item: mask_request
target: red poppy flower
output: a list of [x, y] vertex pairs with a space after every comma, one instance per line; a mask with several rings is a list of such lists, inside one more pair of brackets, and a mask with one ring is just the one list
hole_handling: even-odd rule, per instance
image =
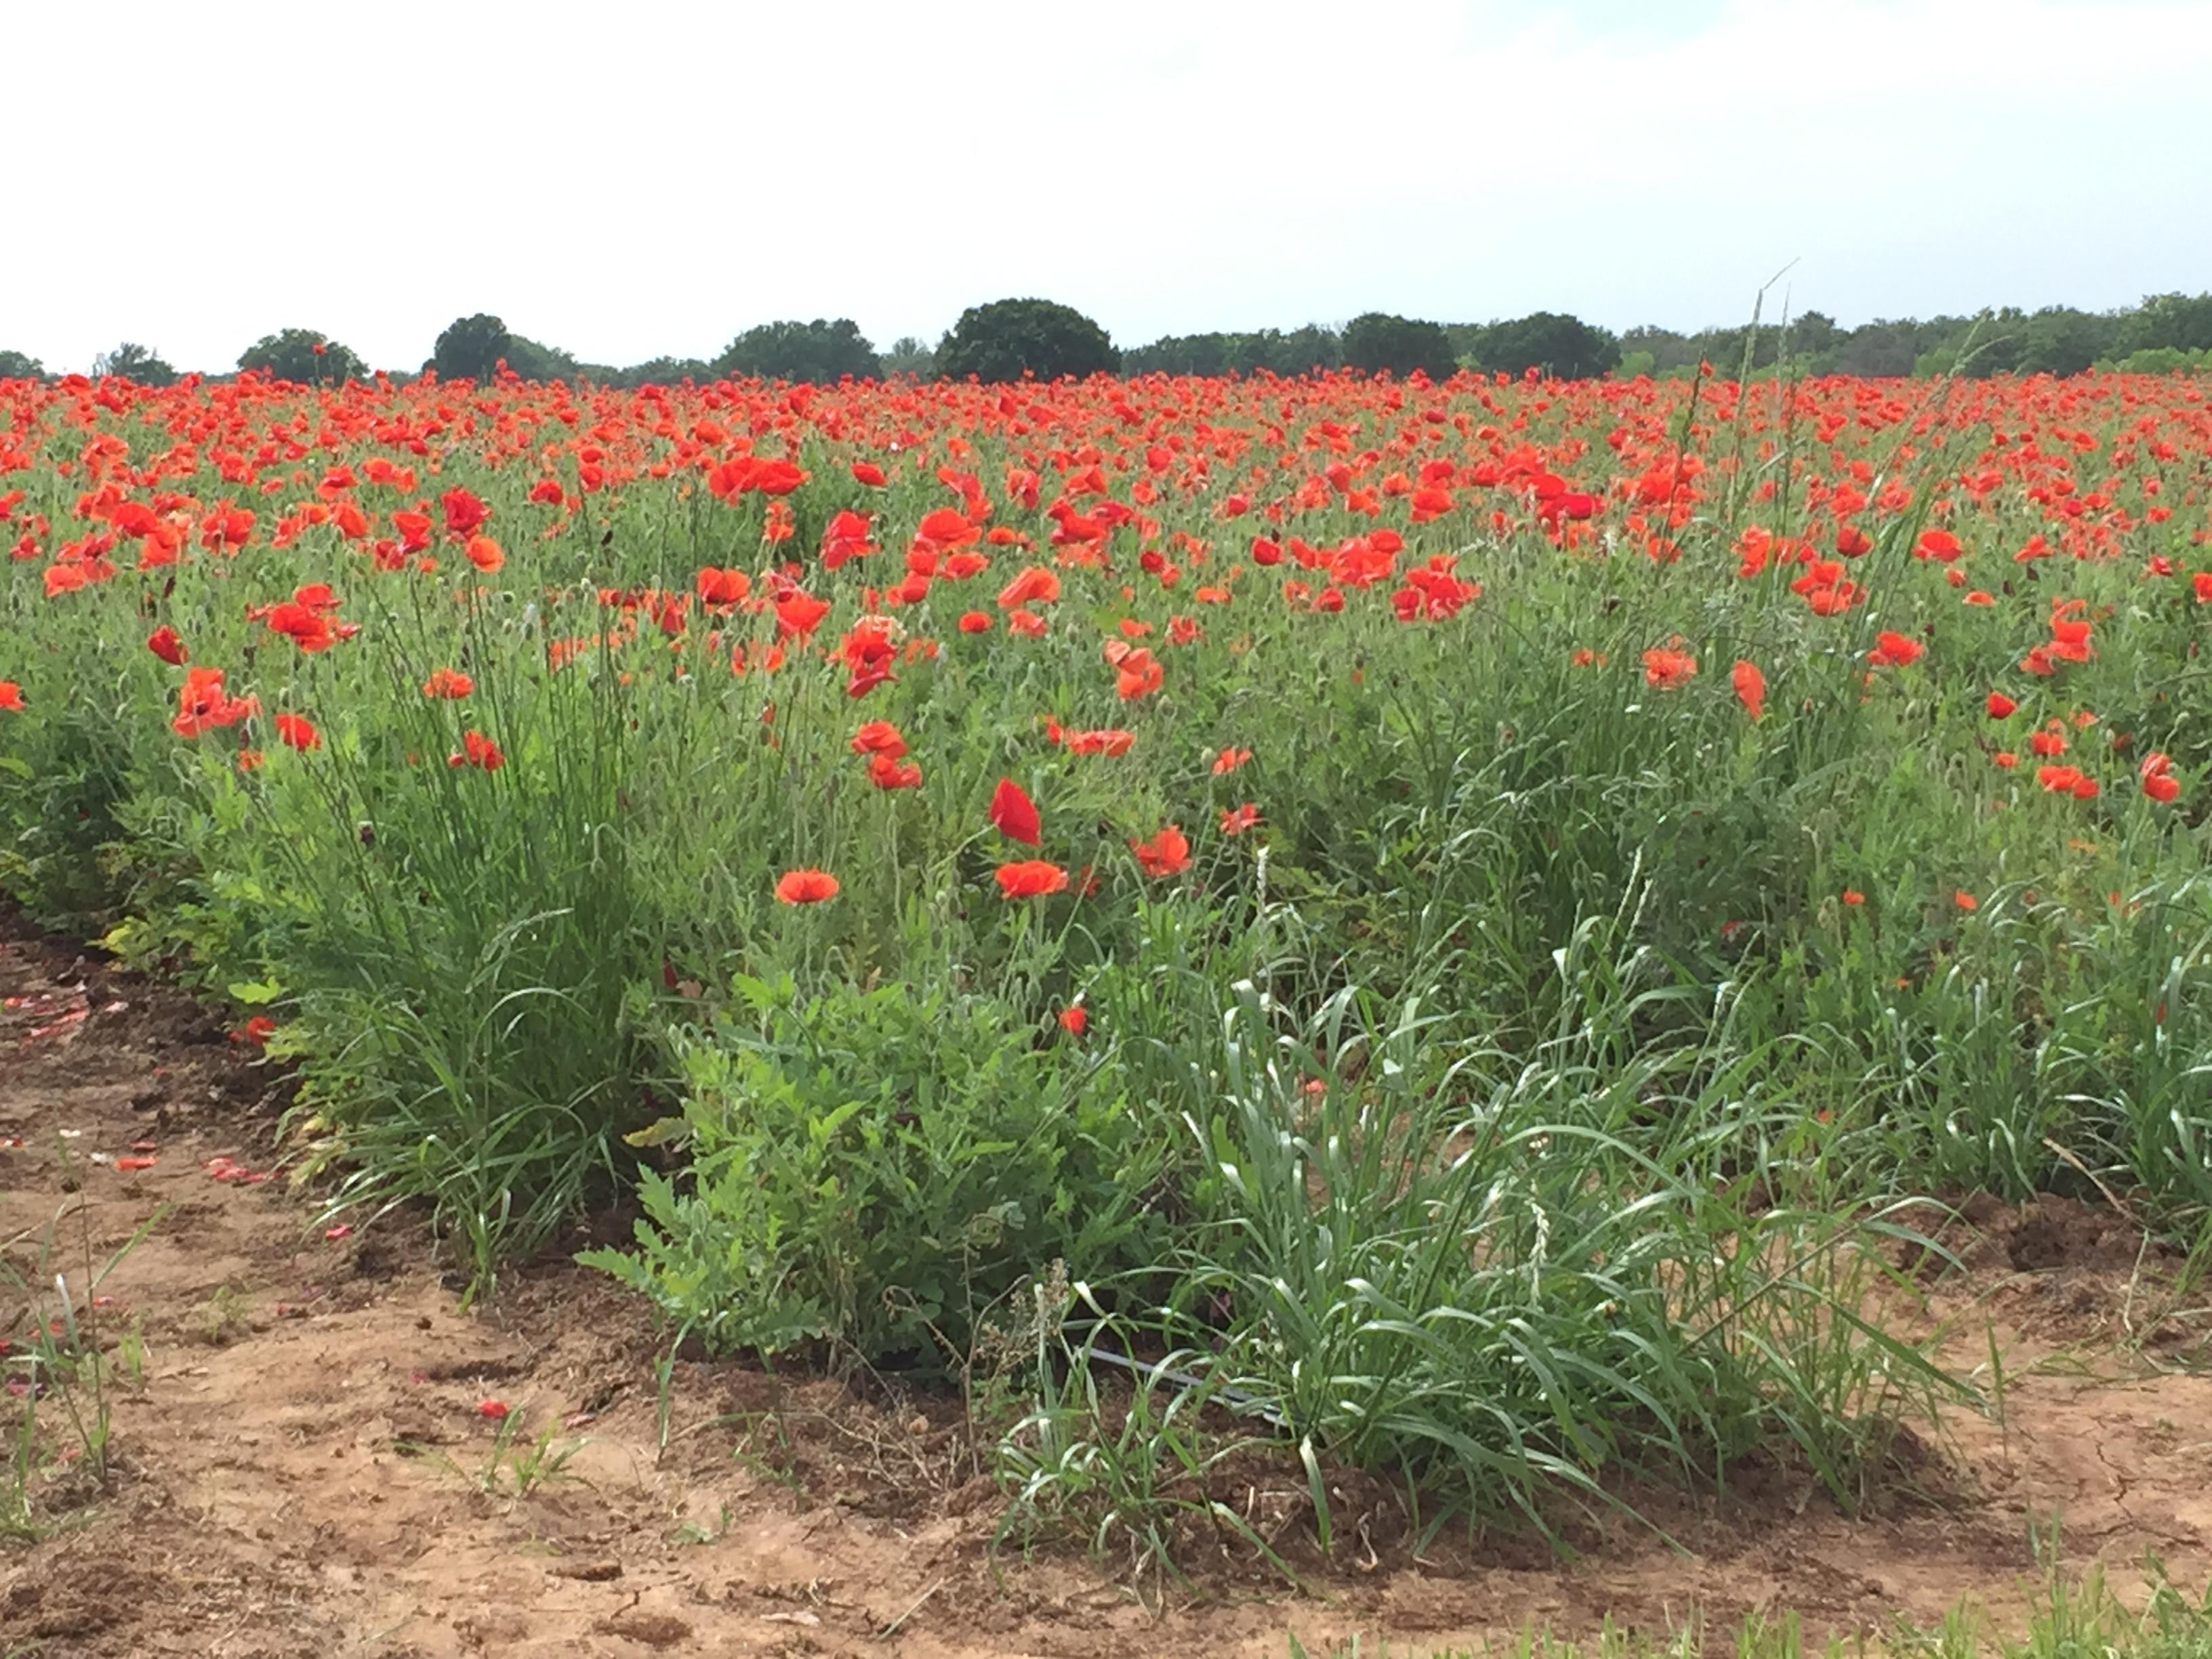
[[1224, 775], [1242, 767], [1252, 758], [1253, 751], [1248, 747], [1224, 747], [1217, 756], [1211, 768], [1213, 775]]
[[1697, 674], [1698, 665], [1693, 655], [1671, 646], [1646, 650], [1642, 655], [1647, 684], [1656, 688], [1665, 690], [1679, 689]]
[[969, 635], [989, 633], [995, 625], [994, 620], [988, 613], [978, 611], [971, 611], [964, 613], [958, 618], [957, 628], [961, 633]]
[[1767, 687], [1765, 676], [1758, 666], [1747, 659], [1737, 659], [1733, 665], [1730, 676], [1733, 688], [1739, 700], [1754, 722], [1762, 720]]
[[18, 712], [25, 711], [26, 705], [19, 683], [10, 680], [0, 680], [0, 709]]
[[1078, 1003], [1064, 1008], [1058, 1017], [1058, 1024], [1063, 1030], [1074, 1036], [1081, 1036], [1087, 1029], [1088, 1017], [1086, 1010]]
[[467, 558], [479, 569], [488, 574], [496, 572], [503, 567], [505, 553], [497, 540], [487, 535], [472, 535], [467, 539], [465, 549]]
[[841, 888], [836, 878], [826, 872], [811, 868], [796, 868], [783, 874], [777, 881], [775, 890], [777, 901], [787, 905], [805, 905], [824, 902], [836, 896]]
[[319, 731], [307, 718], [284, 712], [276, 716], [275, 726], [279, 739], [299, 752], [307, 752], [320, 746], [321, 741]]
[[431, 699], [458, 700], [466, 698], [474, 691], [473, 679], [466, 674], [447, 667], [440, 667], [434, 671], [422, 686], [423, 696]]
[[2137, 770], [2142, 793], [2150, 799], [2161, 804], [2170, 804], [2177, 799], [2180, 792], [2180, 781], [2172, 775], [2172, 760], [2165, 752], [2154, 751], [2146, 757]]
[[1148, 841], [1130, 840], [1129, 845], [1146, 876], [1162, 878], [1176, 874], [1187, 868], [1191, 862], [1188, 840], [1177, 827], [1170, 823], [1159, 830]]
[[2008, 696], [1999, 691], [1993, 691], [1988, 694], [1985, 705], [1989, 717], [1994, 720], [2002, 720], [2008, 718], [2017, 710], [2018, 703]]
[[700, 568], [695, 575], [695, 589], [702, 603], [709, 605], [734, 605], [745, 599], [750, 591], [750, 577], [742, 570], [707, 566]]
[[1060, 866], [1044, 860], [1028, 860], [1001, 864], [994, 873], [1004, 897], [1009, 900], [1040, 896], [1063, 891], [1068, 884], [1067, 872]]
[[1035, 604], [1050, 603], [1058, 600], [1061, 589], [1060, 577], [1049, 569], [1033, 566], [1024, 569], [1002, 588], [997, 597], [996, 602], [1001, 610], [1013, 611]]
[[447, 533], [454, 538], [466, 538], [489, 520], [490, 513], [485, 503], [471, 491], [462, 487], [446, 491], [441, 498]]
[[1225, 836], [1236, 836], [1254, 827], [1260, 822], [1260, 814], [1255, 804], [1248, 802], [1236, 808], [1222, 810], [1219, 820], [1220, 831]]
[[889, 720], [877, 720], [862, 723], [850, 741], [850, 748], [854, 754], [885, 756], [894, 761], [908, 752], [908, 746], [896, 726]]
[[1869, 661], [1877, 666], [1905, 665], [1916, 661], [1924, 653], [1926, 648], [1923, 641], [1889, 630], [1881, 630], [1877, 633], [1875, 648], [1869, 653]]
[[161, 659], [173, 666], [183, 666], [188, 659], [188, 651], [173, 626], [165, 624], [154, 630], [146, 641], [148, 648]]
[[498, 770], [505, 764], [505, 757], [498, 745], [478, 732], [471, 729], [463, 732], [463, 750], [448, 756], [448, 765], [453, 768], [474, 767], [488, 772]]
[[881, 487], [886, 483], [886, 477], [882, 468], [875, 463], [866, 461], [854, 461], [850, 467], [851, 476], [856, 483], [870, 487]]
[[898, 790], [919, 787], [922, 781], [922, 770], [917, 763], [902, 762], [890, 754], [878, 753], [871, 757], [866, 769], [870, 782], [880, 790]]
[[1041, 818], [1037, 809], [1029, 794], [1010, 778], [1001, 777], [994, 791], [988, 814], [990, 823], [1009, 839], [1034, 848], [1041, 842]]

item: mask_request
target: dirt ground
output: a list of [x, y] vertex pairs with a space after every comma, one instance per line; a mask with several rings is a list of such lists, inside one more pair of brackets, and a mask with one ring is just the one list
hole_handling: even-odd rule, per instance
[[[1948, 1358], [1988, 1382], [1992, 1339], [2004, 1369], [2002, 1423], [1958, 1411], [1932, 1442], [1925, 1486], [1856, 1521], [1784, 1479], [1658, 1513], [1678, 1547], [1626, 1522], [1592, 1533], [1571, 1560], [1526, 1539], [1447, 1539], [1415, 1556], [1383, 1489], [1327, 1563], [1303, 1545], [1295, 1481], [1256, 1471], [1245, 1500], [1308, 1565], [1296, 1590], [1225, 1550], [1193, 1553], [1194, 1593], [1170, 1585], [1160, 1611], [1080, 1552], [993, 1554], [998, 1497], [964, 1451], [957, 1403], [702, 1362], [677, 1366], [663, 1449], [650, 1318], [601, 1277], [556, 1263], [504, 1285], [495, 1304], [465, 1314], [421, 1238], [389, 1223], [327, 1237], [312, 1199], [269, 1172], [280, 1082], [183, 998], [0, 919], [0, 1237], [20, 1274], [37, 1264], [44, 1240], [73, 1287], [152, 1217], [160, 1219], [100, 1286], [98, 1340], [143, 1354], [142, 1379], [114, 1399], [113, 1476], [104, 1493], [76, 1466], [37, 1478], [51, 1530], [35, 1542], [0, 1542], [0, 1656], [204, 1655], [214, 1659], [893, 1653], [917, 1659], [1141, 1654], [1282, 1656], [1292, 1632], [1313, 1651], [1357, 1635], [1407, 1653], [1474, 1644], [1533, 1622], [1583, 1634], [1607, 1618], [1658, 1630], [1760, 1608], [1797, 1609], [1816, 1630], [1878, 1630], [1898, 1613], [1930, 1621], [1964, 1595], [2016, 1619], [2037, 1574], [2030, 1530], [2062, 1517], [2067, 1560], [2136, 1570], [2154, 1552], [2185, 1588], [2212, 1572], [2212, 1379], [2191, 1373], [2205, 1326], [2113, 1211], [2050, 1200], [2025, 1214], [1979, 1205], [1968, 1272], [1934, 1288], [1930, 1316], [1958, 1323]], [[551, 1477], [518, 1494], [517, 1456], [545, 1429], [579, 1450]], [[56, 1308], [0, 1291], [0, 1334], [19, 1336]], [[497, 1461], [495, 1401], [524, 1425]]]

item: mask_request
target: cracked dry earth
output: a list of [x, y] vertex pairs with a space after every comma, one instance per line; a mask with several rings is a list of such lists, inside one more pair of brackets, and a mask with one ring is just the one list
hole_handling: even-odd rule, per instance
[[[521, 1275], [492, 1305], [463, 1312], [422, 1238], [389, 1223], [327, 1239], [311, 1199], [268, 1172], [281, 1085], [185, 1000], [0, 916], [0, 1231], [15, 1279], [0, 1276], [0, 1335], [18, 1339], [55, 1314], [54, 1268], [120, 1366], [108, 1487], [92, 1481], [51, 1395], [37, 1403], [50, 1456], [33, 1479], [39, 1535], [0, 1541], [0, 1656], [201, 1655], [216, 1659], [787, 1654], [1283, 1656], [1292, 1632], [1313, 1651], [1355, 1635], [1421, 1654], [1539, 1624], [1577, 1635], [1608, 1619], [1656, 1629], [1765, 1607], [1800, 1610], [1813, 1632], [1880, 1630], [1898, 1614], [1929, 1621], [1964, 1595], [2015, 1620], [2033, 1583], [2031, 1528], [2063, 1516], [2068, 1561], [2132, 1569], [2154, 1551], [2185, 1588], [2212, 1569], [2212, 1382], [2191, 1371], [2204, 1329], [2118, 1217], [2050, 1200], [2025, 1213], [1975, 1206], [1966, 1272], [1932, 1287], [1926, 1316], [1957, 1326], [1946, 1353], [1961, 1370], [1987, 1365], [1992, 1330], [2006, 1368], [2002, 1424], [1954, 1412], [1922, 1462], [1921, 1486], [1852, 1520], [1780, 1474], [1706, 1502], [1647, 1504], [1674, 1543], [1626, 1522], [1590, 1528], [1571, 1560], [1523, 1540], [1449, 1536], [1419, 1554], [1387, 1489], [1344, 1482], [1351, 1542], [1318, 1559], [1292, 1475], [1257, 1466], [1222, 1497], [1269, 1524], [1303, 1571], [1300, 1589], [1194, 1540], [1191, 1589], [1148, 1611], [1115, 1567], [1073, 1552], [993, 1557], [997, 1498], [963, 1447], [957, 1403], [721, 1364], [678, 1364], [665, 1449], [656, 1419], [655, 1333], [639, 1308], [598, 1277], [556, 1262]], [[545, 1429], [577, 1449], [555, 1477], [517, 1495], [513, 1453]], [[486, 1400], [515, 1413], [501, 1490], [482, 1490], [499, 1433]], [[102, 1261], [152, 1223], [85, 1304], [85, 1261]], [[26, 1401], [0, 1399], [11, 1437]]]

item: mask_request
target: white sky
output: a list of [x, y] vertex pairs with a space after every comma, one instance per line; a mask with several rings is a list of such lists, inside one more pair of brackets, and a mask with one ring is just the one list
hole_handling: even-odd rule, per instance
[[589, 362], [714, 353], [743, 327], [776, 318], [852, 315], [879, 347], [908, 332], [933, 341], [969, 303], [1034, 293], [1090, 312], [1124, 345], [1174, 332], [1340, 320], [1367, 308], [1459, 321], [1560, 308], [1613, 326], [1741, 321], [1760, 283], [1792, 258], [1790, 303], [1842, 319], [2061, 302], [2108, 307], [2162, 290], [2212, 289], [2212, 0], [1262, 0], [915, 3], [391, 0], [380, 3], [4, 0], [7, 182], [0, 187], [0, 343], [70, 370], [125, 337], [153, 345], [181, 368], [226, 368], [256, 337], [286, 325], [325, 330], [378, 366], [414, 367], [453, 317], [481, 309]]

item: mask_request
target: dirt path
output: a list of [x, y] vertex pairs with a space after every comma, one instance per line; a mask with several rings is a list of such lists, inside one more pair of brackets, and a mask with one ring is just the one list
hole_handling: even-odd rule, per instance
[[[994, 1494], [962, 1455], [957, 1407], [945, 1401], [872, 1402], [825, 1381], [788, 1386], [741, 1365], [679, 1364], [665, 1450], [657, 1425], [653, 1333], [637, 1308], [596, 1276], [556, 1264], [505, 1289], [495, 1307], [462, 1315], [418, 1237], [388, 1225], [326, 1239], [308, 1201], [266, 1171], [279, 1085], [186, 1001], [0, 920], [0, 1239], [18, 1276], [48, 1285], [58, 1266], [82, 1298], [85, 1259], [103, 1260], [152, 1217], [160, 1220], [100, 1287], [99, 1340], [125, 1355], [143, 1343], [142, 1381], [116, 1395], [111, 1489], [96, 1492], [78, 1455], [34, 1476], [46, 1534], [0, 1546], [0, 1655], [254, 1656], [891, 1653], [926, 1659], [1143, 1653], [1281, 1656], [1292, 1630], [1313, 1650], [1358, 1632], [1420, 1653], [1540, 1621], [1571, 1633], [1612, 1618], [1654, 1626], [1774, 1605], [1836, 1628], [1875, 1627], [1896, 1612], [1929, 1620], [1965, 1594], [2015, 1613], [2033, 1569], [2028, 1528], [2063, 1513], [2069, 1558], [2131, 1564], [2154, 1550], [2185, 1585], [2212, 1570], [2212, 1382], [2171, 1368], [2197, 1329], [2186, 1313], [2162, 1314], [2124, 1233], [2071, 1206], [2024, 1218], [1992, 1212], [1971, 1281], [1936, 1298], [1938, 1314], [1992, 1308], [2008, 1351], [2007, 1425], [1955, 1418], [1947, 1498], [1853, 1522], [1800, 1492], [1741, 1492], [1728, 1504], [1665, 1517], [1688, 1554], [1624, 1526], [1569, 1565], [1522, 1540], [1439, 1543], [1425, 1558], [1346, 1547], [1296, 1595], [1240, 1564], [1194, 1562], [1208, 1595], [1157, 1617], [1080, 1556], [992, 1562]], [[544, 1429], [576, 1450], [555, 1477], [517, 1493], [518, 1455]], [[0, 1291], [8, 1337], [58, 1310]], [[493, 1401], [522, 1424], [500, 1459]], [[2129, 1327], [2168, 1368], [2122, 1358]], [[51, 1395], [39, 1407], [67, 1451], [65, 1421]], [[1967, 1366], [1987, 1351], [1979, 1324], [1956, 1355]]]

